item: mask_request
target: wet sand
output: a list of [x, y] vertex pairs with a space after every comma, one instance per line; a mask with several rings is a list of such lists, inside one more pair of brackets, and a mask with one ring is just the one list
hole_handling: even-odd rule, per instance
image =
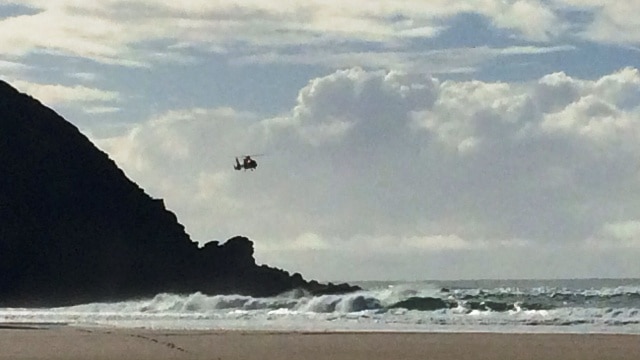
[[506, 360], [545, 359], [572, 360], [603, 360], [640, 359], [640, 335], [626, 335], [523, 334], [451, 333], [319, 333], [285, 332], [209, 331], [165, 331], [92, 328], [20, 326], [0, 324], [0, 359], [112, 359], [116, 360], [133, 359], [155, 359], [286, 360], [309, 359], [357, 360], [398, 359], [463, 360], [467, 359]]

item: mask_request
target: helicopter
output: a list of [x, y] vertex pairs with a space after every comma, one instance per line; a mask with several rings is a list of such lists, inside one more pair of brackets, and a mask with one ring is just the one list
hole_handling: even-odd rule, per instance
[[235, 159], [236, 165], [235, 163], [234, 168], [235, 170], [239, 170], [244, 169], [245, 171], [248, 170], [254, 170], [257, 168], [257, 164], [256, 160], [252, 159], [251, 157], [261, 156], [263, 154], [258, 154], [256, 155], [244, 155], [244, 157], [241, 164], [237, 156]]

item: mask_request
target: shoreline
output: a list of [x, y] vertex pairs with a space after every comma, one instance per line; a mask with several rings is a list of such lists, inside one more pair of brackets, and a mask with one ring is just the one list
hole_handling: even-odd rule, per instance
[[137, 359], [217, 359], [224, 360], [237, 359], [256, 360], [307, 359], [311, 360], [330, 359], [338, 360], [369, 359], [438, 359], [442, 360], [491, 359], [531, 360], [536, 359], [568, 359], [595, 360], [606, 359], [635, 360], [640, 352], [640, 334], [582, 334], [534, 333], [434, 332], [286, 331], [258, 330], [159, 330], [64, 326], [40, 326], [33, 324], [22, 326], [7, 323], [0, 325], [0, 360], [18, 359], [102, 359], [106, 360]]
[[134, 331], [196, 333], [245, 333], [268, 334], [363, 334], [367, 335], [378, 334], [405, 334], [409, 335], [428, 334], [482, 334], [505, 335], [607, 335], [640, 336], [640, 331], [619, 331], [585, 328], [585, 330], [576, 330], [575, 326], [566, 328], [558, 326], [546, 325], [511, 327], [508, 331], [498, 330], [494, 328], [488, 329], [477, 329], [480, 327], [454, 328], [449, 330], [450, 326], [421, 330], [413, 329], [365, 328], [361, 329], [353, 328], [320, 329], [276, 328], [184, 328], [142, 327], [127, 327], [107, 325], [77, 324], [62, 322], [0, 322], [0, 330], [50, 330], [60, 328], [65, 328], [89, 331]]

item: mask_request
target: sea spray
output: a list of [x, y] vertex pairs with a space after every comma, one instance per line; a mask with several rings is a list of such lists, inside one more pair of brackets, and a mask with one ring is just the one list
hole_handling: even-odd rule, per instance
[[326, 331], [455, 331], [640, 333], [640, 280], [587, 281], [583, 280], [561, 282], [553, 281], [488, 281], [469, 284], [462, 282], [449, 282], [375, 283], [361, 291], [347, 294], [314, 296], [302, 291], [293, 291], [272, 297], [264, 298], [236, 295], [176, 294], [159, 294], [151, 298], [111, 303], [95, 303], [57, 308], [22, 309], [12, 308], [0, 308], [0, 323], [31, 323], [66, 324], [79, 326], [135, 327], [173, 329], [226, 329]]

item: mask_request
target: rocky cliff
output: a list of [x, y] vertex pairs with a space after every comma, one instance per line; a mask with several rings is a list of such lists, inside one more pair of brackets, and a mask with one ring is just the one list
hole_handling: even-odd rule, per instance
[[77, 128], [30, 96], [20, 93], [5, 82], [0, 81], [0, 306], [47, 306], [95, 301], [107, 301], [154, 295], [161, 292], [188, 293], [199, 291], [209, 294], [235, 293], [256, 296], [266, 296], [297, 288], [305, 289], [313, 293], [333, 293], [356, 290], [346, 284], [322, 284], [305, 281], [302, 276], [255, 263], [252, 242], [245, 237], [235, 237], [222, 244], [213, 241], [200, 249], [190, 238], [173, 213], [166, 209], [162, 200], [152, 198], [126, 176], [106, 154], [95, 147]]

